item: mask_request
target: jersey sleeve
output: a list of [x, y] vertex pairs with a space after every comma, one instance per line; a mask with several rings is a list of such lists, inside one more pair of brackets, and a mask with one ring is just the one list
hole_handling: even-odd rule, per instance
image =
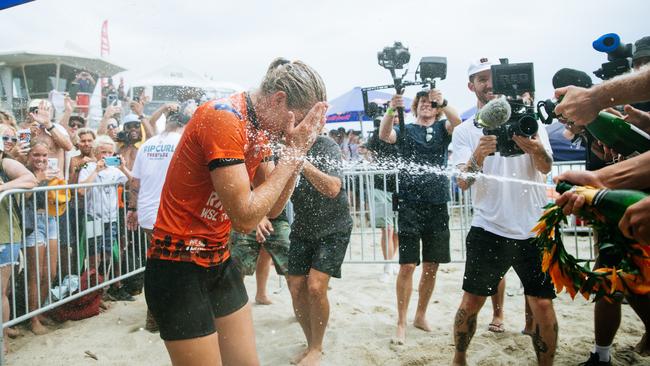
[[209, 165], [211, 169], [220, 166], [219, 162], [224, 162], [224, 166], [233, 163], [243, 163], [245, 159], [245, 127], [239, 118], [230, 110], [218, 110], [207, 104], [205, 107], [197, 111], [200, 115], [196, 116], [199, 126], [195, 131], [198, 135], [196, 137], [204, 158]]

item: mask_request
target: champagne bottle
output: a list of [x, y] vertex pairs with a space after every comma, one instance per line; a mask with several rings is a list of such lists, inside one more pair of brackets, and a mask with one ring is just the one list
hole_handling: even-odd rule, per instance
[[637, 155], [650, 150], [650, 137], [646, 133], [622, 119], [617, 117], [613, 114], [601, 111], [596, 119], [592, 122], [586, 125], [586, 128], [594, 137], [605, 145], [613, 149], [618, 153], [626, 157]]
[[607, 219], [608, 223], [617, 224], [620, 220], [628, 207], [641, 200], [649, 196], [649, 195], [643, 192], [634, 190], [623, 190], [601, 189], [585, 186], [576, 186], [567, 182], [559, 182], [556, 186], [556, 191], [561, 194], [571, 190], [578, 194], [583, 196], [587, 205], [594, 207], [597, 211]]

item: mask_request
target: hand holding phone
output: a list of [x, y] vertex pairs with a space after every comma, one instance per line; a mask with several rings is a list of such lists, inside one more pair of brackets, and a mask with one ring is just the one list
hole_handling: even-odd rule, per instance
[[121, 159], [119, 156], [109, 156], [111, 157], [106, 157], [103, 159], [107, 167], [118, 167], [122, 164]]

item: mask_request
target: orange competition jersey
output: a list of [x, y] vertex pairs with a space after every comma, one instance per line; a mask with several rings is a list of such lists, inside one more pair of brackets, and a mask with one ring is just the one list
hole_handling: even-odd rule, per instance
[[151, 258], [174, 261], [191, 262], [204, 267], [215, 266], [229, 258], [228, 242], [231, 223], [211, 182], [210, 171], [216, 167], [244, 163], [251, 182], [263, 158], [271, 155], [264, 133], [256, 128], [256, 119], [248, 95], [244, 92], [225, 99], [208, 102], [199, 107], [187, 125], [171, 161], [161, 195], [161, 200], [153, 235], [153, 243], [149, 246], [147, 256]]

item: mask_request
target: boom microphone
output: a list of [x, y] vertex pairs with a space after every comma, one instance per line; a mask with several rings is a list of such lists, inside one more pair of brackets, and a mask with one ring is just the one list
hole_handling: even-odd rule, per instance
[[563, 68], [556, 72], [552, 80], [553, 87], [556, 89], [572, 85], [575, 86], [585, 88], [590, 88], [593, 84], [591, 77], [586, 73], [582, 71], [574, 69], [568, 68]]
[[489, 129], [494, 129], [499, 127], [510, 119], [512, 111], [511, 107], [505, 96], [501, 96], [490, 101], [480, 110], [477, 123], [482, 127]]

